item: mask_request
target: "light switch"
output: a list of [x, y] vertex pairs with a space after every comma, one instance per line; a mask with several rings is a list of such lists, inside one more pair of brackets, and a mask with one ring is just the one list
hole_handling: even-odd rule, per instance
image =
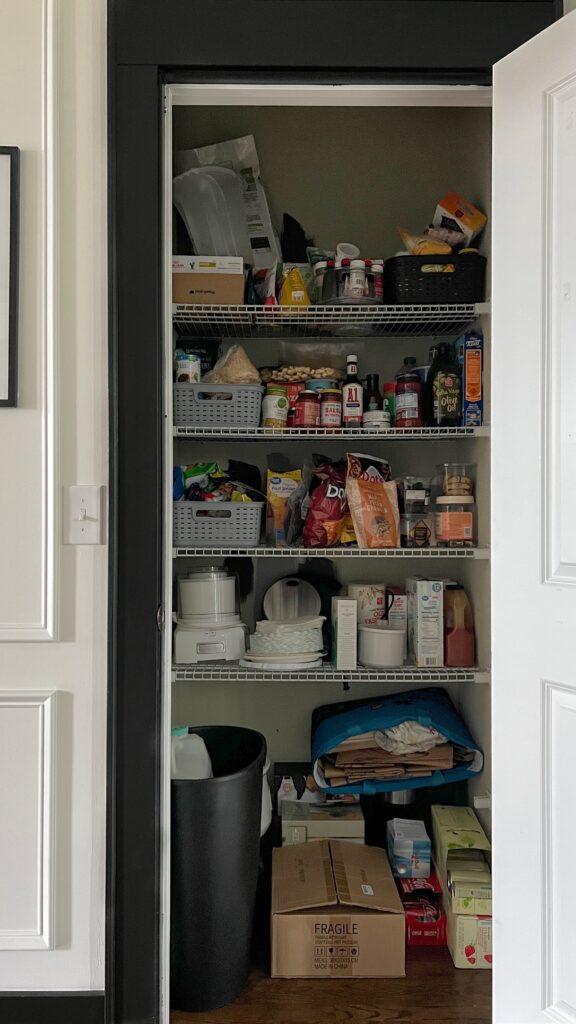
[[64, 488], [63, 542], [67, 544], [84, 545], [103, 544], [104, 530], [104, 487], [100, 485], [74, 485]]

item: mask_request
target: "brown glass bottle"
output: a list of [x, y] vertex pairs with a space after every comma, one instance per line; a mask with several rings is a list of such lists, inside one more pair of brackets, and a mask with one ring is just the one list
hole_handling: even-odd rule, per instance
[[366, 380], [364, 392], [364, 411], [379, 411], [383, 409], [383, 397], [379, 390], [379, 374], [368, 374]]

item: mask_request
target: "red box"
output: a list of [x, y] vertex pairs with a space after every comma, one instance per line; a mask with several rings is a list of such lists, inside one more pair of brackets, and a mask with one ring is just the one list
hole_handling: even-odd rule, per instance
[[406, 933], [408, 945], [421, 946], [446, 946], [446, 916], [443, 909], [441, 887], [436, 875], [432, 874], [429, 878], [398, 878], [397, 882], [406, 917]]

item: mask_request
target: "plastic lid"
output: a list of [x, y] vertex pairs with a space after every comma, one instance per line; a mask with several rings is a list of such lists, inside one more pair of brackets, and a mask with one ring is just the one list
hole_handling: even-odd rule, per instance
[[314, 264], [314, 273], [318, 272], [320, 270], [325, 270], [327, 266], [328, 262], [329, 261], [323, 260], [325, 261], [319, 261]]
[[474, 497], [469, 495], [462, 495], [458, 496], [441, 496], [436, 499], [436, 503], [444, 505], [465, 504], [473, 504], [475, 501]]
[[350, 261], [350, 267], [356, 269], [365, 269], [365, 261], [362, 259], [354, 259]]
[[341, 395], [341, 389], [334, 389], [331, 388], [327, 389], [322, 389], [321, 394], [321, 396], [332, 395]]
[[348, 355], [347, 356], [347, 363], [352, 362], [357, 363], [357, 355], [355, 354], [350, 354]]
[[309, 389], [305, 389], [299, 392], [299, 397], [306, 396], [312, 396], [316, 398], [319, 398], [320, 391]]
[[273, 383], [267, 383], [267, 391], [274, 392], [274, 391], [279, 392], [286, 395], [286, 388], [284, 385]]

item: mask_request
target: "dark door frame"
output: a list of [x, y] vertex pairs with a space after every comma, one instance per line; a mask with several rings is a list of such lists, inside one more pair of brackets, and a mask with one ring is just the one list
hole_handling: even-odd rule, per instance
[[[166, 81], [339, 82], [397, 82], [489, 84], [492, 63], [554, 21], [561, 13], [561, 0], [358, 0], [352, 5], [332, 0], [109, 0], [109, 247], [110, 510], [109, 661], [107, 865], [107, 966], [105, 1019], [108, 1024], [154, 1024], [159, 1020], [161, 635], [156, 622], [162, 598], [162, 303], [162, 86]], [[308, 32], [293, 34], [300, 7]], [[67, 1015], [70, 1024], [88, 1017]], [[14, 1017], [14, 1023], [39, 1017]], [[473, 40], [463, 51], [462, 38]]]

